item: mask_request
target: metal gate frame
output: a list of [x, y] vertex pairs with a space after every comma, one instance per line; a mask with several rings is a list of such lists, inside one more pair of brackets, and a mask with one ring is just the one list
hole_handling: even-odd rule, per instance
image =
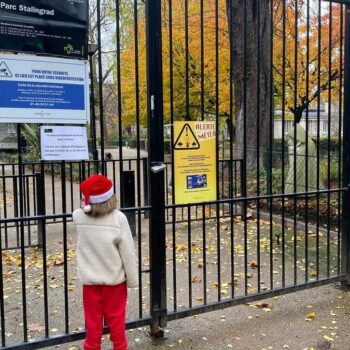
[[[196, 307], [192, 307], [179, 311], [168, 312], [166, 308], [166, 278], [164, 270], [166, 264], [165, 255], [165, 219], [158, 213], [165, 213], [165, 209], [176, 209], [176, 205], [164, 206], [163, 196], [158, 196], [158, 193], [165, 193], [163, 177], [151, 170], [150, 174], [151, 188], [150, 206], [152, 207], [151, 214], [151, 240], [152, 252], [162, 252], [152, 258], [151, 268], [152, 294], [152, 321], [151, 330], [156, 335], [160, 332], [159, 328], [165, 325], [169, 321], [224, 308], [248, 302], [286, 294], [336, 282], [342, 282], [343, 285], [350, 286], [350, 215], [342, 215], [342, 271], [338, 276], [326, 278], [318, 278], [317, 280], [287, 287], [276, 288], [270, 291], [262, 292], [258, 294], [240, 297]], [[148, 105], [149, 125], [150, 153], [151, 165], [158, 165], [163, 163], [164, 157], [159, 150], [164, 148], [162, 143], [163, 137], [163, 127], [162, 72], [161, 0], [148, 0], [147, 5], [147, 29], [148, 50], [147, 54], [148, 62]], [[350, 135], [350, 0], [336, 0], [337, 3], [345, 4], [345, 53], [344, 57], [345, 65], [343, 135]], [[342, 213], [350, 213], [350, 152], [344, 152], [343, 159], [343, 175], [342, 179], [343, 187], [337, 190], [343, 198]], [[343, 150], [350, 150], [350, 137], [343, 137]], [[225, 202], [229, 204], [239, 202], [246, 203], [249, 197], [244, 197], [237, 200], [233, 199]], [[260, 198], [275, 198], [271, 195]], [[220, 200], [211, 204], [219, 204]], [[331, 191], [320, 191], [319, 193]]]
[[[349, 287], [350, 283], [350, 215], [342, 215], [342, 273], [335, 277], [321, 279], [288, 287], [283, 287], [260, 293], [231, 299], [171, 312], [167, 311], [166, 256], [166, 224], [165, 215], [167, 209], [174, 209], [177, 205], [166, 205], [164, 196], [166, 192], [164, 174], [161, 170], [164, 163], [163, 126], [162, 52], [161, 0], [147, 0], [146, 5], [147, 31], [147, 57], [148, 93], [147, 100], [148, 104], [149, 156], [149, 183], [150, 195], [149, 199], [150, 219], [150, 303], [151, 307], [149, 317], [128, 323], [127, 328], [133, 328], [147, 325], [151, 325], [151, 334], [156, 337], [164, 335], [161, 328], [166, 326], [168, 321], [233, 306], [247, 302], [285, 294], [340, 281]], [[344, 135], [350, 135], [350, 2], [345, 0], [341, 2], [346, 4], [345, 65], [344, 110]], [[4, 347], [1, 349], [37, 349], [58, 344], [84, 339], [85, 333], [81, 332], [74, 334], [67, 334], [56, 337], [52, 337], [30, 343], [26, 342], [21, 344]], [[342, 209], [343, 213], [350, 213], [350, 152], [344, 152], [343, 159], [343, 187], [339, 190], [344, 199]], [[59, 218], [66, 220], [70, 218], [70, 214], [66, 214], [66, 207], [61, 215], [37, 215], [33, 217], [23, 217], [23, 202], [20, 211], [22, 217], [16, 219], [2, 220], [3, 224], [17, 222], [21, 225], [27, 220], [45, 220]], [[245, 205], [249, 197], [245, 196], [240, 198], [224, 200], [211, 203], [213, 205], [241, 203]], [[350, 150], [350, 137], [343, 137], [343, 150]], [[266, 199], [274, 198], [274, 195], [258, 197]], [[103, 115], [103, 106], [100, 104], [100, 115]], [[102, 163], [104, 160], [104, 150], [102, 144]], [[102, 99], [102, 92], [100, 88], [100, 102]], [[23, 167], [20, 160], [19, 170]], [[319, 193], [327, 193], [327, 191], [319, 191]], [[19, 176], [23, 176], [21, 169]], [[23, 191], [22, 186], [19, 193]]]

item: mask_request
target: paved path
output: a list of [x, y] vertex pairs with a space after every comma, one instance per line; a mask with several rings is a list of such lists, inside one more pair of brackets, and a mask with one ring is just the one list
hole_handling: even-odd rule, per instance
[[[170, 322], [166, 328], [165, 339], [160, 341], [153, 341], [148, 335], [148, 328], [139, 329], [128, 332], [130, 350], [163, 350], [171, 348], [181, 350], [195, 349], [202, 350], [221, 350], [225, 349], [246, 350], [281, 350], [285, 349], [302, 350], [323, 350], [327, 349], [342, 350], [350, 350], [350, 329], [349, 325], [350, 305], [350, 292], [342, 289], [334, 285], [330, 285], [287, 295], [269, 300], [273, 307], [269, 312], [253, 306], [256, 304], [238, 306], [181, 320]], [[81, 349], [81, 342], [46, 348], [51, 349], [59, 348], [72, 350]], [[108, 339], [104, 337], [102, 350], [111, 349]], [[309, 321], [305, 320], [308, 315], [313, 315], [313, 311], [315, 316]]]

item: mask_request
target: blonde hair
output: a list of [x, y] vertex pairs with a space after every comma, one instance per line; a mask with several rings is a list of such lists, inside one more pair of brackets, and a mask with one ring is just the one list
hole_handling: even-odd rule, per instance
[[93, 217], [100, 217], [106, 215], [110, 213], [117, 208], [117, 200], [115, 194], [113, 194], [111, 198], [104, 202], [100, 203], [90, 203], [91, 209], [91, 211], [87, 213], [86, 214]]

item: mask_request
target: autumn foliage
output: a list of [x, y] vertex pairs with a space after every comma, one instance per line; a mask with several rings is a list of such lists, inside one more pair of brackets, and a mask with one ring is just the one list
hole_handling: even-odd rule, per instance
[[[169, 0], [162, 2], [163, 81], [164, 105], [164, 122], [187, 119], [193, 120], [204, 119], [214, 119], [218, 116], [221, 124], [232, 112], [234, 116], [234, 88], [230, 74], [231, 64], [240, 64], [244, 69], [244, 62], [236, 62], [230, 52], [230, 33], [227, 15], [227, 0]], [[339, 82], [341, 77], [343, 52], [341, 38], [343, 25], [341, 6], [337, 4], [331, 6], [318, 0], [274, 0], [272, 7], [273, 43], [273, 83], [275, 108], [282, 108], [293, 113], [296, 119], [301, 117], [303, 111], [308, 107], [316, 105], [318, 99], [335, 101], [339, 96], [330, 92], [330, 88], [339, 90]], [[140, 2], [137, 8], [137, 25], [134, 20], [135, 13], [130, 11], [130, 20], [124, 22], [123, 27], [123, 45], [121, 49], [121, 62], [120, 69], [122, 105], [122, 122], [124, 126], [139, 124], [146, 126], [147, 115], [146, 96], [146, 29], [144, 4]], [[118, 73], [115, 65], [115, 79]]]

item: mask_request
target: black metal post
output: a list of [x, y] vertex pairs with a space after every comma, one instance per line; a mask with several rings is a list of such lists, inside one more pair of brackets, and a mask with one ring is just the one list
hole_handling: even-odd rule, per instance
[[[19, 217], [24, 217], [24, 208], [23, 177], [23, 163], [21, 141], [21, 124], [17, 123], [17, 132], [18, 154], [18, 168], [19, 190]], [[22, 291], [22, 300], [23, 334], [23, 338], [24, 342], [28, 342], [28, 331], [27, 326], [28, 322], [27, 317], [27, 306], [26, 283], [26, 273], [25, 264], [23, 263], [21, 265]], [[20, 222], [20, 251], [22, 263], [25, 261], [25, 249], [24, 226], [24, 222], [22, 219]]]
[[[143, 187], [144, 201], [144, 205], [147, 206], [149, 205], [149, 190], [148, 171], [148, 159], [149, 158], [146, 157], [142, 158], [143, 180]], [[150, 211], [146, 210], [144, 212], [144, 217], [147, 218], [149, 217], [149, 212]]]
[[[36, 173], [36, 189], [37, 211], [37, 215], [41, 216], [45, 215], [45, 192], [44, 187], [45, 189], [44, 180], [44, 175], [43, 170], [42, 172]], [[38, 247], [42, 249], [43, 243], [43, 236], [45, 233], [45, 219], [39, 219], [37, 223], [38, 239]]]
[[[96, 123], [95, 104], [95, 100], [94, 79], [94, 73], [93, 60], [93, 56], [96, 51], [94, 52], [89, 52], [90, 74], [90, 96], [91, 124], [91, 136], [92, 145], [91, 143], [92, 149], [93, 160], [95, 161], [95, 165], [97, 168], [98, 153], [97, 149], [96, 136]], [[97, 170], [94, 171], [97, 173]]]
[[[163, 171], [157, 172], [150, 172], [150, 204], [152, 208], [150, 215], [150, 278], [151, 282], [150, 289], [150, 313], [153, 318], [153, 322], [151, 326], [151, 334], [155, 337], [163, 337], [163, 332], [158, 328], [166, 325], [166, 254], [165, 245], [166, 241], [165, 232], [165, 184]], [[157, 164], [163, 164], [164, 160], [163, 119], [162, 65], [161, 0], [147, 0], [146, 4], [147, 44], [148, 114], [148, 130], [149, 154], [150, 168]]]
[[343, 253], [343, 272], [346, 273], [346, 277], [343, 282], [345, 285], [350, 286], [350, 208], [350, 152], [347, 151], [350, 149], [350, 7], [349, 3], [346, 7], [345, 34], [345, 52], [344, 57], [345, 67], [344, 90], [344, 105], [343, 128], [343, 186], [348, 188], [344, 195], [342, 213], [342, 235], [343, 247], [342, 245]]
[[[121, 199], [121, 208], [134, 208], [136, 203], [135, 196], [135, 172], [131, 170], [127, 171], [123, 171], [122, 176], [122, 180], [121, 182], [124, 188], [123, 195]], [[136, 215], [135, 211], [129, 211], [125, 213], [128, 220], [133, 237], [137, 236], [136, 235]]]
[[98, 73], [99, 91], [98, 89], [99, 97], [99, 101], [100, 135], [100, 150], [101, 154], [100, 157], [101, 161], [101, 165], [100, 172], [105, 176], [104, 157], [105, 157], [104, 150], [104, 142], [105, 142], [104, 138], [105, 134], [104, 125], [104, 118], [103, 85], [103, 73], [102, 56], [101, 21], [101, 0], [97, 0], [96, 4], [97, 22], [97, 29], [98, 61]]

